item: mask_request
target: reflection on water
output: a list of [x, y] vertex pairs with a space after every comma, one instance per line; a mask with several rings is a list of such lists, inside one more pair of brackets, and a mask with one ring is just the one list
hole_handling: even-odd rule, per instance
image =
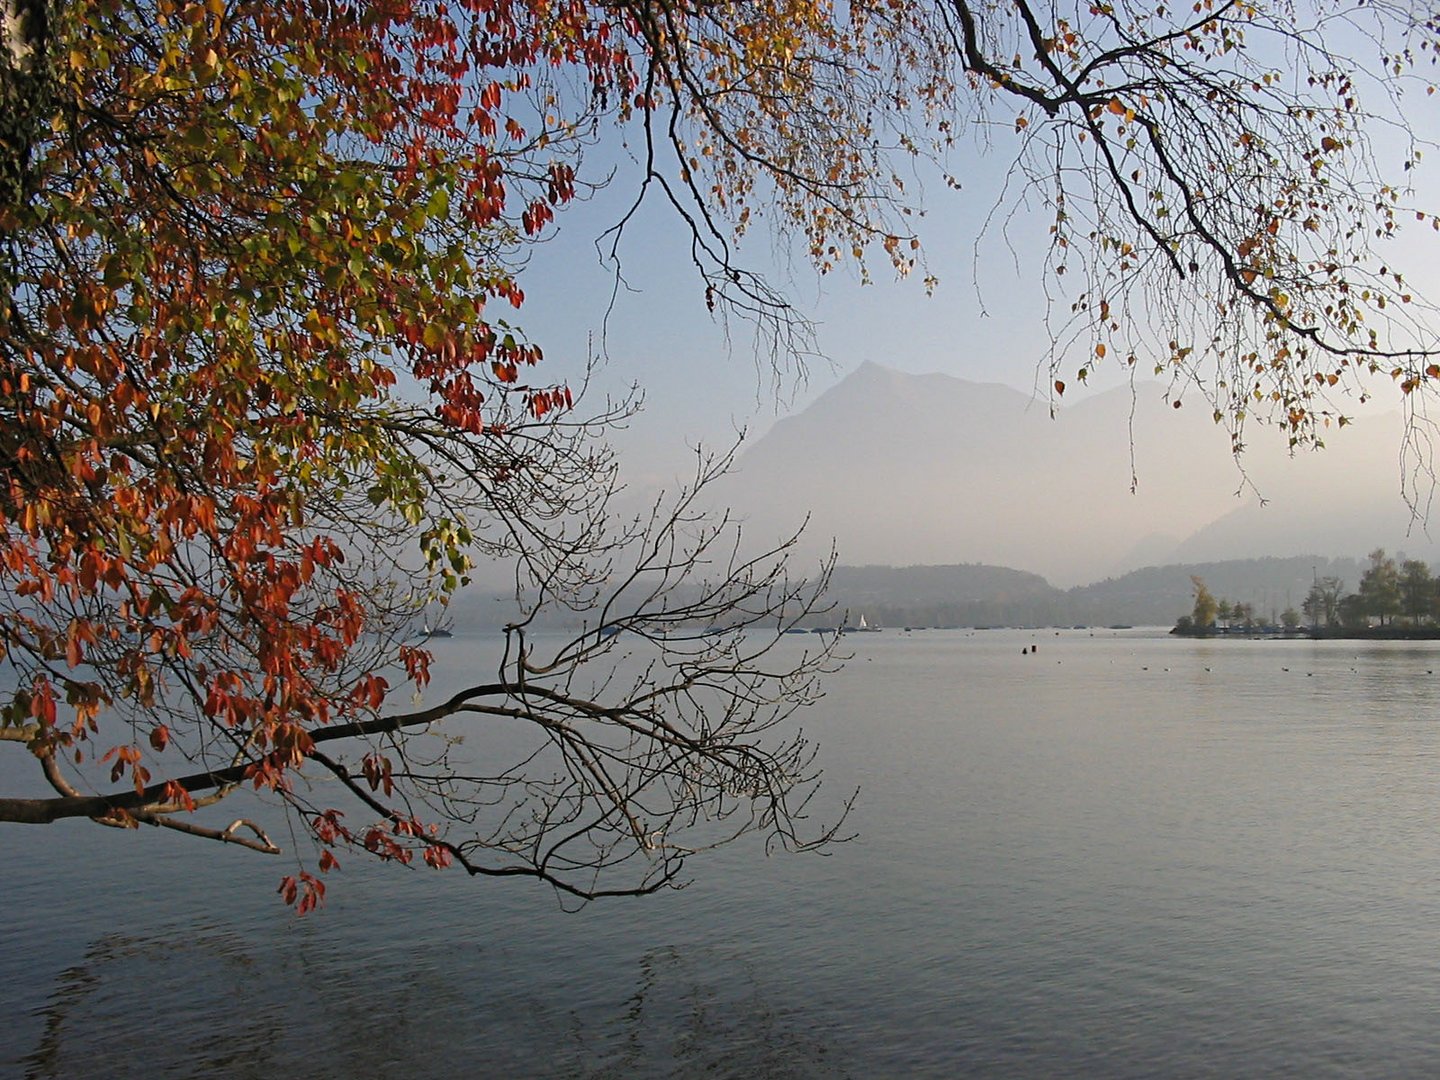
[[791, 1078], [847, 1076], [840, 1062], [830, 1061], [825, 1043], [801, 1030], [806, 1024], [804, 1009], [791, 1002], [787, 1008], [767, 998], [746, 962], [716, 949], [683, 950], [667, 946], [642, 956], [639, 983], [618, 1024], [601, 1026], [610, 1032], [604, 1041], [581, 1039], [573, 1069], [564, 1074], [586, 1080], [673, 1075], [787, 1080]]
[[561, 913], [545, 891], [347, 861], [322, 912], [298, 921], [272, 896], [283, 862], [153, 832], [122, 834], [75, 825], [1, 831], [0, 1010], [0, 1073], [43, 1080], [96, 1077], [693, 1077], [1428, 1076], [1440, 1048], [1440, 645], [1180, 641], [1047, 633], [1037, 655], [1030, 634], [867, 635], [806, 726], [820, 740], [837, 797], [864, 786], [851, 823], [862, 835], [829, 858], [764, 859], [758, 847], [719, 853], [685, 892]]
[[59, 1080], [72, 1077], [112, 1076], [134, 1070], [158, 1068], [162, 1074], [187, 1069], [197, 1075], [262, 1076], [270, 1069], [270, 1041], [288, 1007], [262, 990], [269, 981], [244, 943], [229, 935], [202, 932], [179, 940], [139, 939], [121, 935], [105, 935], [87, 949], [82, 962], [63, 971], [42, 1010], [45, 1026], [36, 1050], [22, 1061], [27, 1080]]
[[617, 992], [631, 986], [628, 998], [607, 1014], [540, 999], [502, 975], [466, 993], [455, 977], [406, 965], [384, 972], [384, 994], [357, 993], [355, 984], [329, 979], [344, 962], [303, 949], [294, 958], [265, 954], [234, 934], [203, 931], [181, 940], [106, 935], [92, 944], [80, 962], [62, 972], [40, 1012], [44, 1024], [37, 1047], [20, 1061], [26, 1080], [129, 1076], [269, 1077], [304, 1074], [364, 1077], [441, 1074], [568, 1077], [577, 1080], [681, 1075], [787, 1080], [849, 1075], [806, 1028], [803, 1008], [769, 999], [744, 959], [717, 949], [661, 947], [641, 955], [637, 971], [615, 973]]

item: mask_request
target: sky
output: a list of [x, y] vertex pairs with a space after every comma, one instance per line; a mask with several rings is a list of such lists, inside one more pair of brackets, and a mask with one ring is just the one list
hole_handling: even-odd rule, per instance
[[[632, 478], [683, 466], [688, 445], [727, 445], [741, 427], [754, 439], [787, 412], [797, 411], [868, 359], [908, 373], [942, 373], [980, 382], [997, 382], [1044, 397], [1049, 343], [1041, 265], [1047, 240], [1039, 209], [1002, 226], [986, 226], [1011, 163], [1003, 135], [988, 157], [974, 152], [950, 164], [965, 180], [957, 192], [933, 177], [922, 183], [926, 216], [917, 225], [930, 271], [940, 282], [928, 296], [919, 275], [895, 282], [882, 256], [873, 267], [876, 283], [862, 286], [849, 269], [823, 278], [760, 226], [739, 247], [739, 262], [766, 273], [816, 325], [819, 357], [775, 380], [766, 358], [757, 356], [745, 326], [726, 328], [705, 309], [703, 283], [688, 262], [686, 228], [671, 209], [655, 198], [631, 223], [620, 247], [624, 281], [621, 289], [596, 249], [596, 240], [623, 215], [635, 193], [635, 175], [616, 146], [601, 147], [602, 159], [620, 164], [610, 187], [558, 214], [555, 234], [537, 247], [521, 279], [528, 299], [515, 319], [545, 351], [547, 367], [559, 377], [577, 379], [587, 355], [603, 352], [604, 362], [593, 394], [620, 393], [633, 381], [645, 390], [646, 409], [617, 440]], [[1411, 280], [1432, 297], [1440, 296], [1440, 259], [1433, 258], [1438, 235], [1426, 227], [1405, 238]], [[1066, 400], [1115, 386], [1128, 376], [1114, 363], [1098, 366], [1087, 388], [1071, 386]], [[1439, 159], [1410, 177], [1422, 191], [1417, 201], [1440, 207]], [[1377, 406], [1394, 409], [1398, 397], [1384, 379]], [[1073, 356], [1061, 366], [1072, 371], [1081, 359]]]
[[698, 435], [710, 442], [726, 442], [739, 427], [759, 435], [778, 417], [802, 407], [868, 359], [911, 373], [939, 372], [1031, 390], [1047, 349], [1037, 265], [1009, 262], [997, 237], [985, 245], [984, 294], [977, 294], [973, 264], [975, 240], [998, 190], [996, 176], [986, 174], [960, 192], [940, 190], [919, 227], [930, 270], [940, 282], [929, 296], [918, 274], [897, 282], [881, 256], [874, 284], [862, 285], [848, 268], [822, 278], [804, 262], [791, 260], [765, 229], [754, 229], [738, 249], [741, 263], [764, 271], [816, 327], [819, 356], [783, 372], [777, 384], [767, 356], [758, 355], [748, 327], [736, 323], [727, 328], [705, 307], [703, 283], [688, 262], [683, 226], [670, 208], [655, 200], [632, 224], [620, 246], [624, 286], [616, 293], [614, 275], [597, 254], [594, 240], [619, 217], [632, 190], [620, 180], [589, 204], [567, 208], [558, 218], [558, 233], [538, 248], [524, 276], [527, 299], [516, 319], [546, 351], [546, 358], [574, 371], [589, 349], [605, 348], [601, 384], [619, 388], [638, 381], [646, 392], [646, 412], [636, 422], [639, 443], [682, 447]]

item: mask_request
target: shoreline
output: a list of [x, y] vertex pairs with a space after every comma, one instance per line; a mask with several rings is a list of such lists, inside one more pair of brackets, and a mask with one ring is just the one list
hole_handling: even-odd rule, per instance
[[1203, 639], [1224, 638], [1312, 640], [1388, 640], [1413, 641], [1440, 640], [1440, 627], [1387, 627], [1349, 628], [1324, 628], [1287, 630], [1282, 628], [1216, 629], [1211, 628], [1203, 630], [1174, 628], [1168, 633], [1172, 636]]

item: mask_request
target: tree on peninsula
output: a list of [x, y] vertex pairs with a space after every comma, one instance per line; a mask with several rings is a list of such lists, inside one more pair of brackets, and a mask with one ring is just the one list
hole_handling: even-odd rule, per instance
[[1339, 578], [1332, 576], [1316, 578], [1302, 604], [1302, 610], [1309, 620], [1312, 628], [1317, 629], [1322, 626], [1329, 628], [1340, 624], [1340, 607], [1344, 592], [1344, 584]]
[[1213, 632], [1220, 610], [1219, 604], [1203, 580], [1197, 576], [1191, 577], [1195, 597], [1191, 618], [1194, 629], [1202, 633]]
[[[260, 830], [204, 824], [202, 811], [243, 785], [272, 793], [311, 828], [324, 872], [347, 850], [544, 881], [583, 897], [673, 884], [691, 852], [754, 830], [792, 847], [830, 838], [801, 826], [817, 780], [808, 741], [780, 723], [815, 696], [828, 654], [773, 659], [783, 630], [812, 609], [823, 580], [793, 585], [780, 550], [746, 555], [725, 522], [706, 523], [689, 488], [638, 522], [613, 521], [605, 429], [626, 407], [596, 413], [546, 374], [541, 347], [517, 328], [526, 250], [591, 182], [585, 152], [618, 125], [642, 163], [636, 198], [666, 200], [689, 231], [698, 294], [715, 311], [754, 320], [781, 356], [805, 349], [805, 323], [778, 289], [739, 260], [737, 240], [761, 222], [794, 237], [820, 273], [877, 263], [924, 274], [909, 173], [926, 158], [963, 183], [964, 148], [995, 144], [1014, 154], [1014, 199], [1045, 208], [1055, 313], [1054, 391], [1103, 362], [1167, 375], [1204, 396], [1241, 448], [1248, 417], [1275, 417], [1295, 445], [1321, 441], [1356, 370], [1384, 371], [1409, 395], [1440, 378], [1432, 313], [1386, 247], [1403, 226], [1435, 224], [1404, 183], [1424, 150], [1406, 110], [1425, 95], [1440, 26], [1434, 15], [1385, 4], [1040, 5], [755, 3], [751, 4], [236, 0], [6, 0], [0, 31], [0, 519], [0, 743], [33, 758], [54, 796], [0, 799], [0, 821], [47, 822], [75, 815], [122, 827], [149, 824], [272, 851]], [[519, 619], [500, 670], [444, 702], [407, 711], [396, 690], [426, 685], [431, 655], [413, 636], [427, 604], [460, 588], [477, 558], [509, 561], [527, 612], [567, 605], [587, 629], [545, 655]], [[504, 726], [532, 739], [501, 764], [454, 749], [452, 732], [483, 740]], [[283, 889], [304, 910], [324, 892], [308, 869]]]
[[1427, 563], [1421, 560], [1407, 559], [1400, 566], [1399, 588], [1401, 600], [1401, 611], [1415, 626], [1435, 615], [1436, 586]]
[[1402, 611], [1402, 586], [1399, 571], [1394, 559], [1388, 556], [1384, 550], [1377, 548], [1368, 555], [1369, 565], [1363, 572], [1359, 584], [1358, 593], [1361, 603], [1361, 609], [1366, 615], [1378, 619], [1379, 625], [1384, 626], [1388, 618], [1392, 619]]

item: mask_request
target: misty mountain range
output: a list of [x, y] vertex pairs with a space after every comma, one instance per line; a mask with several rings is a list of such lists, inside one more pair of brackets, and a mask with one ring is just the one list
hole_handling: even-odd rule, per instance
[[1252, 604], [1257, 620], [1278, 623], [1286, 608], [1299, 609], [1315, 578], [1335, 576], [1350, 590], [1357, 587], [1362, 567], [1358, 560], [1302, 556], [1153, 567], [1062, 591], [1035, 574], [984, 565], [889, 567], [836, 567], [829, 594], [835, 607], [814, 621], [817, 626], [853, 623], [863, 615], [868, 623], [877, 627], [1042, 626], [1170, 625], [1193, 608], [1193, 576], [1199, 576], [1217, 598]]
[[[1241, 468], [1230, 455], [1228, 437], [1199, 398], [1176, 410], [1160, 384], [1138, 383], [1061, 405], [1052, 419], [1048, 405], [1014, 389], [941, 375], [909, 375], [867, 362], [809, 406], [756, 439], [709, 494], [712, 505], [731, 508], [754, 545], [788, 535], [810, 515], [795, 565], [801, 571], [836, 544], [840, 560], [830, 593], [834, 611], [813, 621], [824, 626], [863, 614], [874, 625], [1166, 625], [1191, 609], [1193, 575], [1202, 576], [1215, 596], [1251, 604], [1263, 619], [1300, 606], [1315, 577], [1334, 576], [1354, 590], [1365, 554], [1376, 547], [1440, 566], [1440, 551], [1400, 495], [1402, 422], [1398, 413], [1363, 413], [1319, 451], [1288, 456], [1274, 427], [1256, 428]], [[509, 605], [493, 597], [481, 604], [478, 590], [454, 604], [449, 615], [459, 627], [502, 624]]]
[[1319, 558], [1358, 558], [1377, 546], [1434, 562], [1440, 551], [1401, 497], [1401, 420], [1398, 412], [1366, 414], [1329, 438], [1326, 449], [1288, 456], [1277, 428], [1256, 426], [1240, 466], [1229, 454], [1229, 437], [1197, 394], [1176, 410], [1159, 383], [1137, 383], [1060, 405], [1052, 418], [1047, 404], [1006, 386], [974, 383], [942, 374], [910, 375], [867, 362], [804, 410], [778, 422], [744, 451], [735, 468], [712, 492], [712, 502], [731, 507], [752, 536], [762, 540], [791, 532], [810, 513], [802, 552], [820, 554], [835, 540], [842, 564], [896, 566], [979, 564], [1029, 571], [1060, 587], [1095, 582], [1147, 566], [1206, 563], [1316, 553]]
[[[1249, 603], [1258, 620], [1276, 623], [1287, 608], [1299, 609], [1316, 579], [1332, 576], [1342, 581], [1342, 592], [1357, 589], [1363, 568], [1362, 560], [1298, 556], [1150, 567], [1065, 590], [1030, 572], [981, 564], [930, 566], [836, 566], [824, 610], [815, 612], [801, 624], [808, 628], [854, 624], [862, 617], [875, 628], [921, 627], [1170, 625], [1193, 609], [1194, 591], [1192, 577], [1199, 576], [1217, 599]], [[494, 629], [515, 617], [512, 599], [467, 588], [453, 601], [442, 623], [464, 632]], [[585, 617], [564, 610], [545, 615], [535, 625], [553, 628], [578, 625]]]

